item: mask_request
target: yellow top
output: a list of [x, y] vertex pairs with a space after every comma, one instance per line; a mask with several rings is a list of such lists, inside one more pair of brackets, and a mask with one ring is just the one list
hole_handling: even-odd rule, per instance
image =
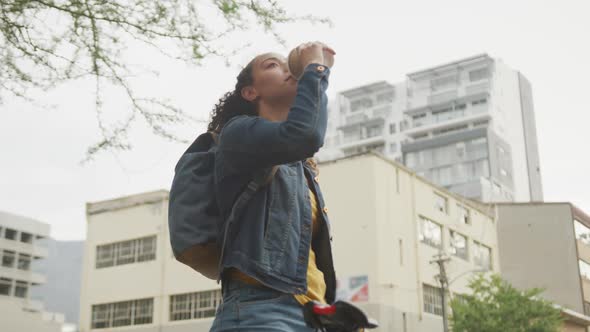
[[[300, 294], [294, 295], [295, 299], [302, 305], [312, 300], [325, 303], [326, 286], [323, 273], [316, 265], [316, 256], [310, 245], [309, 261], [308, 259], [307, 279], [308, 289], [307, 294]], [[315, 195], [312, 190], [308, 189], [310, 194], [311, 207], [312, 213], [312, 238], [319, 231], [318, 207]], [[236, 269], [232, 269], [230, 273], [231, 278], [240, 280], [246, 283], [256, 285], [260, 285], [260, 282]]]

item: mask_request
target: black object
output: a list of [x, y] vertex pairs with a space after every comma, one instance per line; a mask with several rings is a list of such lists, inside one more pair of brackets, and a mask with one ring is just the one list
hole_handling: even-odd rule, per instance
[[378, 327], [377, 321], [368, 317], [363, 311], [349, 302], [341, 301], [337, 301], [330, 305], [321, 303], [314, 301], [310, 301], [304, 305], [303, 310], [304, 318], [307, 326], [323, 331], [332, 332], [353, 332], [364, 329], [372, 329]]

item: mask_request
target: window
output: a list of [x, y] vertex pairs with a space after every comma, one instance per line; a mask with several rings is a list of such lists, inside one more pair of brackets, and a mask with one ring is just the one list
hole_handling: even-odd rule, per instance
[[92, 315], [91, 328], [96, 329], [123, 326], [146, 324], [152, 323], [153, 313], [153, 299], [144, 299], [96, 305], [92, 305]]
[[489, 77], [489, 71], [487, 67], [486, 68], [482, 68], [474, 70], [469, 72], [469, 78], [471, 82], [482, 80]]
[[408, 122], [405, 120], [404, 120], [400, 122], [399, 127], [400, 132], [402, 132], [406, 129], [408, 128]]
[[428, 137], [428, 133], [424, 133], [422, 134], [418, 134], [413, 137], [415, 141], [426, 138]]
[[186, 320], [191, 319], [191, 310], [192, 294], [182, 294], [171, 296], [170, 305], [170, 320], [173, 321], [182, 320]]
[[154, 260], [156, 257], [156, 236], [149, 237], [143, 238], [139, 240], [138, 258], [137, 262], [141, 262], [150, 260]]
[[153, 311], [153, 299], [146, 299], [142, 300], [134, 301], [135, 307], [135, 311], [133, 324], [136, 325], [144, 324], [148, 324], [152, 323]]
[[423, 114], [419, 114], [412, 116], [412, 123], [413, 127], [417, 127], [422, 126], [427, 124], [427, 117], [426, 113], [421, 113]]
[[437, 89], [445, 87], [452, 85], [456, 83], [456, 79], [455, 75], [448, 75], [431, 80], [431, 86], [433, 89]]
[[92, 328], [98, 329], [101, 328], [105, 328], [110, 327], [110, 315], [111, 317], [110, 311], [112, 308], [112, 306], [108, 304], [101, 305], [94, 305], [92, 308]]
[[390, 133], [391, 134], [397, 133], [396, 132], [396, 123], [392, 123], [389, 125]]
[[575, 238], [588, 245], [590, 245], [590, 228], [585, 225], [579, 221], [574, 219], [574, 224]]
[[132, 310], [132, 302], [125, 302], [114, 303], [113, 314], [113, 327], [122, 326], [127, 326], [131, 325], [132, 313], [131, 308]]
[[461, 205], [457, 204], [457, 211], [459, 222], [459, 223], [464, 224], [471, 224], [470, 214], [470, 210]]
[[446, 128], [439, 130], [435, 131], [434, 135], [441, 135], [449, 133], [456, 132], [468, 129], [468, 125], [463, 125], [461, 126], [457, 126]]
[[476, 265], [481, 267], [487, 270], [491, 270], [491, 249], [488, 247], [484, 245], [477, 242], [474, 242], [474, 262]]
[[6, 228], [5, 233], [5, 238], [11, 240], [16, 240], [17, 235], [17, 231], [9, 228]]
[[110, 244], [108, 245], [102, 245], [97, 247], [96, 264], [96, 268], [102, 268], [112, 266], [114, 265], [114, 252], [115, 246], [114, 244]]
[[4, 250], [3, 252], [2, 259], [2, 266], [5, 267], [11, 268], [15, 266], [14, 265], [16, 257], [16, 253], [13, 251]]
[[116, 257], [116, 265], [128, 264], [135, 262], [135, 240], [127, 241], [118, 243], [117, 253]]
[[361, 99], [353, 100], [351, 103], [351, 111], [353, 112], [372, 107], [373, 106], [373, 102], [371, 99], [367, 98], [363, 98]]
[[381, 93], [376, 96], [376, 99], [378, 103], [385, 103], [393, 101], [394, 97], [394, 92], [390, 91], [388, 92]]
[[343, 133], [343, 141], [346, 143], [356, 141], [360, 139], [361, 138], [361, 134], [360, 130], [356, 129], [352, 128], [354, 129], [347, 129], [343, 130], [342, 135]]
[[24, 232], [22, 232], [21, 235], [21, 242], [28, 243], [32, 243], [32, 234]]
[[170, 296], [170, 320], [173, 321], [180, 320], [197, 319], [210, 317], [214, 317], [216, 311], [222, 300], [221, 291], [219, 289], [215, 290], [174, 295]]
[[431, 286], [429, 285], [423, 284], [423, 294], [424, 310], [425, 312], [437, 315], [442, 316], [443, 312], [442, 311], [442, 297], [440, 292], [440, 288]]
[[435, 248], [442, 248], [442, 230], [441, 226], [430, 220], [424, 217], [420, 217], [420, 225], [419, 240], [422, 242]]
[[12, 280], [7, 278], [0, 278], [0, 295], [4, 295], [9, 296], [11, 295], [12, 285]]
[[579, 260], [579, 267], [581, 276], [589, 280], [590, 280], [590, 264], [589, 264], [582, 260]]
[[26, 270], [24, 271], [30, 270], [31, 256], [29, 255], [20, 253], [18, 257], [17, 268], [21, 270]]
[[390, 143], [390, 152], [392, 153], [396, 153], [398, 151], [397, 144], [398, 143]]
[[154, 260], [156, 256], [156, 236], [151, 236], [143, 238], [125, 241], [111, 244], [97, 246], [96, 259], [96, 268], [101, 268], [146, 261]]
[[487, 103], [487, 99], [485, 98], [483, 99], [477, 100], [472, 102], [472, 104], [473, 106], [486, 104]]
[[452, 231], [451, 230], [450, 236], [451, 234], [451, 253], [455, 256], [464, 259], [464, 260], [468, 260], [468, 247], [467, 238], [464, 236], [456, 232]]
[[[446, 214], [448, 212], [447, 209], [447, 199], [446, 197], [436, 193], [434, 193], [434, 195], [435, 209], [441, 212]], [[449, 166], [449, 173], [451, 168]]]
[[381, 135], [383, 132], [383, 126], [381, 125], [375, 125], [377, 126], [373, 126], [367, 127], [367, 137], [373, 137]]
[[481, 120], [483, 121], [478, 121], [473, 123], [473, 127], [484, 127], [488, 125], [488, 120]]
[[15, 287], [15, 291], [14, 295], [15, 297], [26, 298], [27, 296], [28, 286], [27, 282], [18, 280], [17, 279]]

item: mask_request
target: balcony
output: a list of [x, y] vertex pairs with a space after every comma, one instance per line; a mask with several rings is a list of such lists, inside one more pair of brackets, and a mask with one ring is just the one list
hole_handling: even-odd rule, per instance
[[391, 104], [378, 104], [371, 107], [361, 110], [355, 112], [351, 112], [347, 117], [346, 115], [345, 121], [343, 125], [338, 128], [340, 129], [347, 128], [366, 124], [367, 122], [382, 121], [388, 117], [391, 113], [393, 108]]
[[458, 96], [458, 90], [454, 89], [453, 90], [431, 94], [428, 98], [428, 103], [431, 104], [435, 104], [448, 102], [453, 100], [457, 98]]
[[427, 133], [435, 130], [439, 133], [433, 136], [437, 136], [455, 127], [460, 127], [472, 123], [476, 123], [484, 121], [488, 121], [492, 118], [489, 114], [485, 113], [468, 113], [464, 116], [459, 118], [449, 119], [441, 123], [430, 121], [425, 121], [421, 122], [421, 126], [410, 128], [405, 131], [405, 134], [411, 137], [420, 137]]
[[0, 248], [1, 248], [25, 254], [29, 254], [34, 257], [41, 258], [46, 258], [48, 255], [48, 249], [36, 244], [26, 243], [18, 241], [5, 239], [0, 237]]
[[471, 95], [484, 93], [489, 92], [489, 91], [491, 87], [489, 80], [485, 80], [483, 81], [479, 81], [479, 83], [469, 85], [465, 86], [464, 91], [465, 91], [464, 95]]
[[343, 150], [367, 145], [372, 145], [380, 143], [385, 143], [385, 136], [382, 134], [374, 136], [369, 137], [367, 136], [360, 136], [356, 137], [353, 139], [344, 140], [344, 143], [339, 146], [338, 147], [338, 148]]
[[16, 268], [0, 267], [0, 275], [3, 277], [12, 279], [16, 280], [20, 280], [29, 282], [33, 284], [45, 284], [47, 280], [46, 276], [42, 274], [28, 270], [21, 270]]

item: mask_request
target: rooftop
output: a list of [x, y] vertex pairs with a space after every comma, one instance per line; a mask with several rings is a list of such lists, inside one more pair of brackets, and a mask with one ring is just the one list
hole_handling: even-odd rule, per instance
[[418, 175], [411, 169], [399, 163], [392, 160], [377, 152], [371, 150], [371, 151], [364, 152], [330, 160], [324, 161], [319, 163], [320, 166], [344, 161], [361, 157], [375, 157], [409, 174], [419, 180], [431, 186], [436, 188], [437, 192], [445, 194], [455, 199], [465, 205], [489, 217], [494, 217], [493, 213], [490, 209], [486, 209], [486, 205], [454, 193], [437, 185]]
[[46, 223], [36, 220], [32, 218], [14, 214], [6, 212], [0, 211], [0, 226], [6, 227], [21, 231], [27, 232], [39, 236], [44, 237], [48, 237], [50, 233], [50, 225]]
[[421, 70], [413, 72], [407, 74], [407, 77], [411, 79], [416, 79], [421, 76], [435, 74], [440, 71], [444, 71], [450, 69], [459, 68], [468, 64], [486, 60], [490, 61], [494, 60], [486, 53], [481, 54], [466, 58], [447, 63]]
[[87, 215], [92, 215], [136, 206], [146, 204], [159, 202], [168, 199], [169, 194], [168, 190], [162, 190], [164, 189], [154, 191], [130, 195], [112, 199], [95, 202], [87, 202], [86, 207]]
[[343, 91], [339, 92], [339, 94], [347, 98], [351, 98], [357, 96], [372, 93], [379, 91], [386, 90], [390, 90], [395, 89], [393, 85], [385, 81], [379, 81], [377, 82], [361, 86]]

